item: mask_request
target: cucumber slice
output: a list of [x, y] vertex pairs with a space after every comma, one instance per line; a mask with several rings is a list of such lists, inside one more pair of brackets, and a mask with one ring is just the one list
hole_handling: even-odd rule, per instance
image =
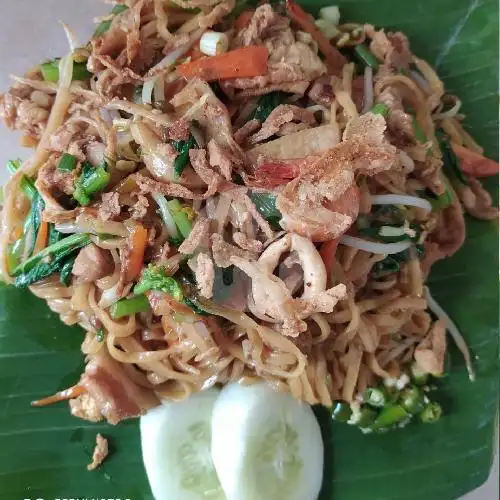
[[266, 383], [247, 386], [232, 384], [224, 388], [215, 404], [212, 419], [212, 457], [220, 481], [228, 500], [316, 500], [321, 487], [323, 470], [323, 445], [319, 425], [309, 405], [299, 403], [289, 395], [274, 392]]
[[215, 470], [210, 453], [211, 435], [211, 422], [212, 410], [219, 393], [215, 388], [194, 395], [182, 402], [166, 403], [150, 411], [140, 419], [141, 440], [143, 459], [152, 491], [156, 500], [226, 500]]

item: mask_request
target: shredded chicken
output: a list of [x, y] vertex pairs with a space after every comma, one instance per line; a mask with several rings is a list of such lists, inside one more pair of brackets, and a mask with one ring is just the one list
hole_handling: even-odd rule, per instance
[[179, 247], [178, 251], [183, 254], [188, 255], [194, 253], [195, 250], [204, 244], [208, 244], [208, 238], [210, 230], [210, 221], [206, 218], [202, 216], [199, 216], [196, 221], [189, 235], [183, 242]]
[[263, 124], [260, 130], [255, 134], [248, 138], [248, 144], [255, 144], [271, 137], [276, 134], [278, 134], [284, 125], [293, 122], [305, 123], [307, 125], [313, 125], [317, 122], [313, 113], [297, 106], [291, 105], [279, 105], [273, 110]]
[[217, 234], [213, 234], [211, 237], [211, 248], [215, 264], [219, 267], [226, 268], [232, 265], [231, 259], [234, 257], [249, 260], [253, 259], [253, 255], [249, 252], [225, 242], [221, 235]]
[[393, 167], [397, 158], [397, 152], [395, 147], [386, 142], [384, 137], [385, 121], [382, 116], [377, 116], [370, 113], [349, 122], [344, 133], [343, 142], [331, 149], [308, 169], [284, 187], [278, 195], [276, 204], [283, 216], [282, 220], [287, 230], [294, 231], [315, 241], [325, 241], [333, 239], [345, 232], [355, 220], [359, 207], [356, 191], [350, 191], [350, 200], [340, 199], [354, 183], [354, 172], [361, 172], [367, 175], [373, 175]]
[[365, 31], [368, 37], [371, 38], [370, 49], [373, 54], [381, 61], [396, 69], [404, 68], [408, 68], [412, 62], [413, 56], [410, 50], [408, 39], [403, 33], [399, 32], [394, 33], [392, 32], [385, 33], [383, 29], [376, 31], [372, 25], [365, 25]]
[[96, 443], [92, 458], [92, 462], [87, 466], [88, 471], [94, 470], [99, 467], [108, 455], [108, 444], [107, 439], [102, 436], [99, 432], [96, 436]]
[[[91, 356], [86, 366], [85, 371], [80, 380], [80, 384], [89, 392], [71, 401], [73, 415], [85, 418], [89, 415], [95, 419], [97, 408], [101, 416], [107, 419], [109, 423], [115, 424], [124, 419], [139, 416], [149, 409], [158, 405], [159, 401], [152, 391], [139, 386], [130, 379], [123, 366], [111, 357], [104, 348], [97, 353]], [[86, 400], [86, 404], [82, 403], [82, 399]]]
[[213, 294], [213, 288], [215, 276], [215, 272], [213, 263], [212, 259], [205, 253], [201, 252], [196, 256], [196, 267], [195, 276], [201, 296], [210, 299]]
[[104, 193], [102, 197], [102, 201], [99, 207], [98, 215], [100, 219], [104, 221], [111, 220], [120, 215], [121, 207], [119, 201], [119, 193], [115, 192], [109, 193]]
[[78, 283], [84, 283], [93, 282], [98, 279], [102, 278], [112, 273], [114, 269], [114, 264], [109, 252], [100, 248], [93, 244], [91, 244], [81, 249], [75, 260], [73, 267], [72, 273]]
[[428, 334], [416, 348], [414, 354], [415, 360], [419, 368], [426, 373], [429, 373], [436, 376], [442, 375], [444, 371], [444, 364], [446, 352], [446, 329], [442, 321], [440, 320], [435, 322]]

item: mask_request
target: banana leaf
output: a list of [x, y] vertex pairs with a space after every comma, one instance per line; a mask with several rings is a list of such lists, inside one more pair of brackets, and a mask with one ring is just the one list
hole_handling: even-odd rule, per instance
[[[326, 447], [325, 479], [321, 500], [381, 500], [454, 499], [484, 482], [490, 470], [499, 390], [498, 279], [498, 241], [496, 224], [468, 219], [468, 237], [466, 245], [456, 256], [437, 265], [429, 282], [435, 297], [456, 322], [473, 351], [478, 376], [476, 383], [469, 383], [460, 353], [453, 351], [451, 373], [439, 382], [438, 399], [444, 405], [445, 416], [433, 425], [410, 425], [403, 429], [380, 435], [365, 435], [345, 425], [332, 425], [327, 410], [318, 410]], [[66, 404], [54, 405], [43, 409], [31, 408], [29, 401], [65, 388], [77, 381], [83, 365], [79, 347], [84, 335], [79, 328], [64, 326], [42, 301], [24, 291], [2, 286], [0, 292], [0, 494], [4, 499], [77, 497], [152, 499], [142, 463], [137, 422], [129, 421], [115, 427], [104, 424], [90, 424], [71, 417]], [[344, 0], [339, 2], [344, 19], [400, 30], [409, 35], [414, 52], [436, 66], [444, 79], [448, 90], [462, 97], [469, 127], [489, 156], [496, 157], [498, 150], [498, 3], [492, 0], [453, 0], [406, 2], [398, 0]], [[85, 466], [90, 460], [97, 431], [110, 438], [111, 456], [97, 471], [87, 472]], [[326, 4], [313, 0], [302, 2], [311, 12]], [[491, 185], [492, 192], [496, 191], [496, 180]]]

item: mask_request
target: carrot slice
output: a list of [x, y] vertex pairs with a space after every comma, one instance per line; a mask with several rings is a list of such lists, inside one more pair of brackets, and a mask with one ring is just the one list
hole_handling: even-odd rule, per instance
[[317, 44], [325, 59], [329, 71], [334, 74], [340, 74], [342, 68], [347, 62], [346, 58], [342, 55], [338, 49], [331, 45], [330, 41], [324, 36], [314, 23], [314, 21], [311, 16], [304, 11], [301, 7], [292, 0], [286, 0], [287, 10], [292, 20], [296, 22], [302, 30], [310, 34]]
[[245, 48], [236, 49], [220, 55], [204, 58], [188, 63], [183, 64], [178, 67], [178, 73], [185, 78], [193, 78], [197, 77], [207, 81], [220, 80], [234, 78], [249, 78], [264, 75], [267, 71], [267, 61], [269, 54], [268, 49], [263, 46], [250, 46]]
[[44, 249], [47, 243], [49, 225], [46, 221], [42, 221], [38, 232], [34, 248], [34, 252], [33, 253], [35, 254], [39, 252], [43, 249]]
[[235, 22], [235, 27], [236, 33], [244, 29], [249, 25], [252, 18], [255, 12], [255, 10], [244, 10], [238, 17]]
[[460, 161], [459, 168], [465, 173], [475, 177], [486, 177], [496, 175], [499, 173], [499, 163], [465, 147], [452, 143], [452, 149]]
[[52, 404], [66, 400], [75, 398], [85, 393], [86, 389], [82, 386], [76, 385], [66, 389], [58, 392], [53, 395], [31, 402], [31, 406], [36, 407], [46, 406]]
[[144, 257], [148, 236], [148, 232], [142, 225], [137, 224], [134, 228], [129, 238], [130, 243], [129, 250], [124, 263], [123, 275], [125, 282], [130, 282], [139, 276], [143, 266]]

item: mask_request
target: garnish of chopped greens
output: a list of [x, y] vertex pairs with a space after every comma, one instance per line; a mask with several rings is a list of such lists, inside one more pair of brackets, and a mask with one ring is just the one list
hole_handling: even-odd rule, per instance
[[285, 103], [288, 97], [287, 93], [280, 91], [274, 91], [260, 97], [257, 103], [256, 107], [250, 115], [249, 114], [248, 121], [256, 119], [262, 123], [266, 120], [274, 109], [279, 105]]
[[85, 160], [82, 165], [81, 173], [75, 184], [75, 189], [73, 195], [73, 197], [80, 205], [85, 206], [90, 204], [93, 196], [101, 191], [106, 187], [110, 180], [111, 176], [107, 169], [107, 163], [104, 161], [99, 167], [95, 167]]
[[175, 179], [178, 179], [182, 174], [185, 168], [189, 162], [189, 150], [193, 148], [199, 147], [192, 133], [187, 140], [173, 141], [171, 143], [175, 150], [179, 153], [174, 162], [174, 167]]

